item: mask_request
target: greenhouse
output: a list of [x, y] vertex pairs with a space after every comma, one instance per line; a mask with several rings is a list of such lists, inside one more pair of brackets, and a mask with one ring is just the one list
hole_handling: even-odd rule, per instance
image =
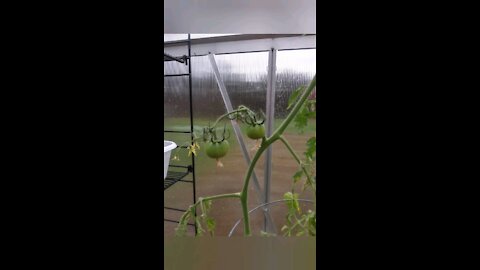
[[164, 236], [184, 235], [229, 236], [255, 235], [262, 236], [277, 235], [289, 236], [316, 235], [316, 173], [315, 169], [316, 147], [316, 35], [312, 34], [164, 34]]

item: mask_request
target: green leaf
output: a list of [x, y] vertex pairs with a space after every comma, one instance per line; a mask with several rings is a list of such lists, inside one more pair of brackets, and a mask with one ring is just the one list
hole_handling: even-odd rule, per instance
[[293, 175], [294, 183], [296, 183], [300, 180], [301, 180], [303, 174], [303, 170], [300, 170], [298, 171]]
[[293, 199], [293, 195], [292, 192], [286, 192], [284, 195], [284, 199], [287, 200], [292, 200]]
[[308, 113], [309, 118], [316, 118], [316, 100], [307, 100], [306, 104], [305, 102], [307, 109], [308, 107], [309, 115]]
[[308, 219], [308, 223], [307, 223], [309, 235], [314, 236], [316, 235], [316, 213], [310, 210], [309, 212]]
[[178, 226], [175, 229], [175, 235], [178, 236], [185, 236], [185, 235], [187, 231], [187, 224], [191, 216], [191, 212], [189, 211], [187, 211], [184, 215], [179, 222]]
[[306, 145], [307, 147], [307, 151], [305, 152], [305, 156], [308, 158], [313, 159], [316, 152], [316, 137], [312, 137], [307, 141]]
[[306, 117], [310, 119], [312, 119], [316, 118], [316, 112], [314, 111], [310, 111], [306, 113], [305, 112]]
[[[300, 208], [298, 200], [299, 194], [290, 192], [288, 192], [284, 194], [284, 199], [287, 200], [286, 203], [290, 211], [298, 211], [300, 214]], [[287, 215], [287, 218], [289, 221], [288, 217]]]
[[298, 98], [303, 92], [306, 89], [305, 86], [300, 86], [292, 92], [291, 96], [289, 98], [288, 103], [287, 110], [290, 110], [293, 105], [294, 105]]
[[207, 230], [212, 233], [214, 232], [216, 225], [216, 223], [214, 219], [208, 217], [206, 220]]
[[179, 225], [176, 229], [175, 227], [175, 236], [180, 237], [181, 237], [185, 236], [186, 232], [187, 231], [186, 226]]
[[197, 235], [199, 236], [203, 236], [203, 234], [205, 231], [201, 225], [201, 221], [200, 223], [198, 216], [195, 220], [197, 231]]
[[294, 119], [294, 124], [297, 129], [299, 129], [300, 133], [304, 133], [303, 132], [305, 128], [308, 124], [308, 115], [309, 113], [307, 108], [303, 105], [297, 114]]
[[210, 211], [212, 204], [213, 201], [211, 200], [207, 201], [204, 202], [205, 207], [205, 211], [208, 212]]
[[294, 218], [295, 213], [295, 209], [291, 208], [290, 208], [288, 213], [286, 217], [287, 223], [286, 221], [287, 225], [286, 223], [287, 226], [292, 226], [293, 223], [292, 218], [293, 216]]

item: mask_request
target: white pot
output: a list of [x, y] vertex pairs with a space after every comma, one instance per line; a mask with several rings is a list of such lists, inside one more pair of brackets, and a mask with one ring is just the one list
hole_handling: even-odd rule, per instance
[[171, 151], [177, 147], [177, 146], [174, 142], [168, 141], [164, 141], [164, 179], [166, 178], [170, 160], [171, 152]]

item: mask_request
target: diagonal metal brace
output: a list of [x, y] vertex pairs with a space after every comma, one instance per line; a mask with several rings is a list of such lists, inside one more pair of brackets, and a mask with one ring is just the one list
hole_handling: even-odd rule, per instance
[[[213, 54], [209, 54], [208, 56], [218, 85], [224, 102], [227, 110], [227, 112], [232, 112], [233, 108], [225, 86], [221, 77]], [[236, 120], [231, 120], [235, 135], [240, 146], [244, 157], [248, 165], [252, 162], [246, 146], [239, 126]], [[264, 194], [261, 189], [256, 175], [253, 170], [252, 177], [253, 183], [258, 196], [259, 203], [264, 203], [265, 199]], [[265, 217], [268, 221], [270, 231], [277, 232], [273, 222], [267, 207], [263, 207]]]

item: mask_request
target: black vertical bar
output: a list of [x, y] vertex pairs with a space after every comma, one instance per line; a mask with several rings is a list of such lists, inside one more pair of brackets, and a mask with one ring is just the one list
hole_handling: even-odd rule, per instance
[[[191, 140], [193, 144], [194, 135], [193, 132], [193, 104], [192, 85], [192, 81], [191, 60], [191, 38], [189, 33], [188, 36], [188, 71], [190, 75], [189, 76], [189, 88], [190, 106], [190, 110], [191, 132]], [[194, 155], [192, 155], [192, 172], [193, 194], [193, 204], [195, 204], [196, 200], [196, 188], [195, 183], [196, 185], [195, 176], [195, 162]], [[195, 235], [197, 235], [197, 230], [196, 221], [195, 224]], [[196, 217], [196, 209], [195, 211], [195, 219]]]

